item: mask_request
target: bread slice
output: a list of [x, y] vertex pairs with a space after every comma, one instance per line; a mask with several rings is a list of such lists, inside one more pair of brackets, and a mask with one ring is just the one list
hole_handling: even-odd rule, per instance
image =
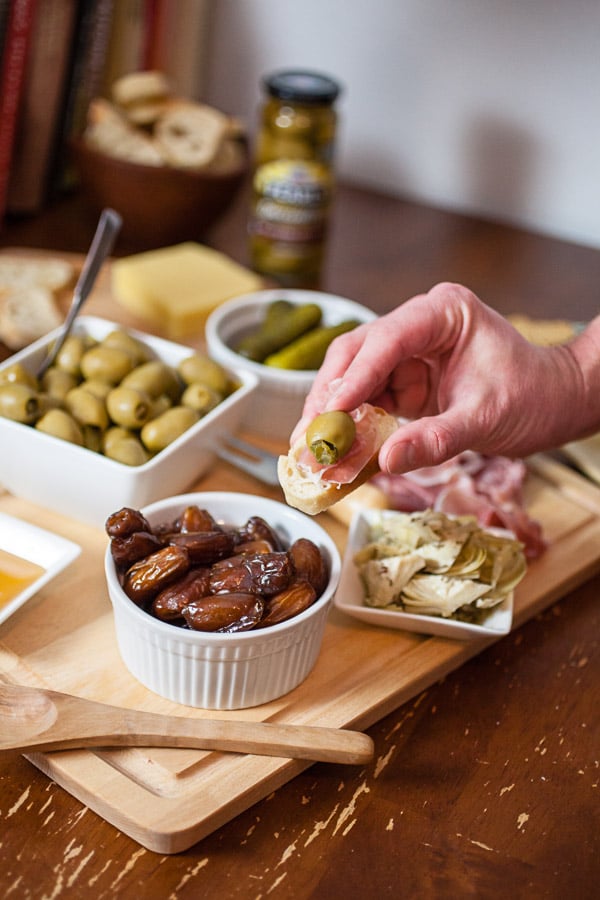
[[379, 471], [378, 454], [382, 445], [398, 427], [397, 419], [379, 407], [370, 407], [371, 416], [375, 417], [376, 437], [370, 454], [360, 471], [350, 482], [340, 484], [326, 479], [325, 475], [311, 472], [306, 466], [299, 465], [299, 457], [306, 445], [304, 436], [300, 437], [290, 449], [287, 455], [281, 455], [278, 460], [278, 476], [287, 504], [309, 515], [315, 515], [324, 511], [348, 495], [358, 487], [363, 484]]
[[0, 339], [9, 349], [16, 350], [22, 348], [53, 330], [62, 323], [63, 317], [55, 301], [52, 291], [43, 285], [25, 285], [0, 293]]

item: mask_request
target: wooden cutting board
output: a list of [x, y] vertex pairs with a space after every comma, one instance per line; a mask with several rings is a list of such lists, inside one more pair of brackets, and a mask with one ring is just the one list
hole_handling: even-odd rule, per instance
[[[131, 748], [111, 751], [66, 751], [28, 756], [34, 764], [93, 810], [147, 848], [163, 854], [181, 852], [301, 772], [310, 763], [265, 757], [167, 749], [144, 750]], [[201, 717], [215, 714], [183, 707], [154, 695], [132, 678], [119, 656], [102, 568], [107, 539], [102, 531], [60, 516], [5, 493], [0, 493], [0, 510], [57, 533], [82, 545], [82, 555], [0, 627], [0, 672], [17, 681], [61, 690], [99, 701], [163, 713]], [[254, 709], [223, 713], [222, 717], [365, 729], [487, 647], [496, 640], [456, 641], [370, 627], [332, 608], [318, 663], [304, 683], [282, 699]], [[558, 463], [543, 457], [532, 459], [525, 493], [530, 514], [541, 521], [551, 548], [533, 564], [516, 592], [514, 626], [519, 626], [600, 570], [600, 489]], [[230, 490], [282, 499], [280, 490], [266, 487], [223, 462], [193, 487], [199, 490]], [[148, 324], [126, 312], [111, 296], [109, 267], [103, 268], [84, 313], [101, 316], [149, 332]], [[344, 552], [347, 529], [328, 514], [318, 518]], [[9, 249], [2, 252], [41, 257], [54, 254]], [[63, 255], [79, 267], [82, 257]], [[60, 303], [66, 311], [70, 298], [66, 293]]]
[[[165, 854], [181, 852], [308, 767], [306, 762], [264, 757], [169, 749], [128, 749], [108, 751], [69, 751], [29, 755], [32, 762], [85, 804], [150, 850]], [[156, 696], [133, 679], [120, 660], [114, 636], [111, 610], [102, 569], [106, 538], [103, 532], [59, 516], [4, 493], [0, 498], [0, 510], [69, 537], [82, 546], [81, 557], [0, 627], [0, 670], [15, 681], [38, 684], [122, 706], [199, 717], [215, 714], [179, 706]], [[495, 640], [456, 641], [370, 627], [332, 609], [318, 663], [305, 682], [284, 698], [254, 709], [225, 713], [222, 717], [365, 729], [479, 652]], [[543, 457], [532, 459], [525, 492], [530, 513], [541, 521], [551, 547], [529, 570], [515, 597], [515, 628], [532, 617], [600, 569], [600, 489], [558, 463]], [[276, 489], [264, 489], [257, 481], [222, 462], [195, 486], [198, 490], [230, 490], [279, 496]], [[343, 552], [347, 529], [326, 513], [319, 518]]]

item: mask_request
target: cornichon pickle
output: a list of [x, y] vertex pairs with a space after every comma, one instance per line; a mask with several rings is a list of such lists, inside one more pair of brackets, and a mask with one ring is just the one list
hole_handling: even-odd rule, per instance
[[264, 364], [272, 367], [290, 370], [314, 370], [320, 367], [324, 359], [328, 347], [335, 337], [353, 329], [360, 323], [355, 320], [347, 320], [336, 325], [330, 326], [321, 326], [314, 329], [265, 359]]
[[354, 441], [356, 432], [355, 423], [349, 413], [341, 411], [332, 411], [319, 414], [309, 426], [306, 433], [306, 443], [318, 462], [323, 465], [331, 465], [343, 458], [350, 449]]
[[235, 347], [236, 352], [256, 362], [262, 362], [268, 357], [320, 324], [322, 317], [322, 310], [316, 303], [307, 303], [294, 306], [291, 311], [278, 315], [275, 322], [263, 322], [257, 330], [245, 335]]
[[40, 414], [40, 405], [37, 393], [33, 388], [25, 384], [8, 382], [0, 385], [0, 416], [25, 424], [33, 424]]

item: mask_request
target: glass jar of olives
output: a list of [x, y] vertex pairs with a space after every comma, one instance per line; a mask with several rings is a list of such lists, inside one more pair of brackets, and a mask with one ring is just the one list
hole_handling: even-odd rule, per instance
[[256, 144], [252, 202], [249, 230], [251, 264], [256, 271], [288, 287], [315, 287], [318, 283], [323, 261], [326, 234], [333, 188], [333, 159], [337, 117], [333, 104], [340, 93], [340, 84], [328, 76], [310, 71], [291, 70], [274, 73], [264, 78], [263, 85], [267, 95], [261, 111], [260, 127]]

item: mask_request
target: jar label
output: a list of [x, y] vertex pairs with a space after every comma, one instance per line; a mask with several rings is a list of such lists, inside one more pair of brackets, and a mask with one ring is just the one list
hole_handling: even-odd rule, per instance
[[256, 171], [253, 184], [255, 195], [254, 213], [250, 226], [252, 233], [277, 240], [306, 242], [321, 240], [324, 234], [327, 212], [330, 199], [332, 178], [329, 169], [324, 165], [315, 161], [295, 160], [276, 160], [262, 165]]

